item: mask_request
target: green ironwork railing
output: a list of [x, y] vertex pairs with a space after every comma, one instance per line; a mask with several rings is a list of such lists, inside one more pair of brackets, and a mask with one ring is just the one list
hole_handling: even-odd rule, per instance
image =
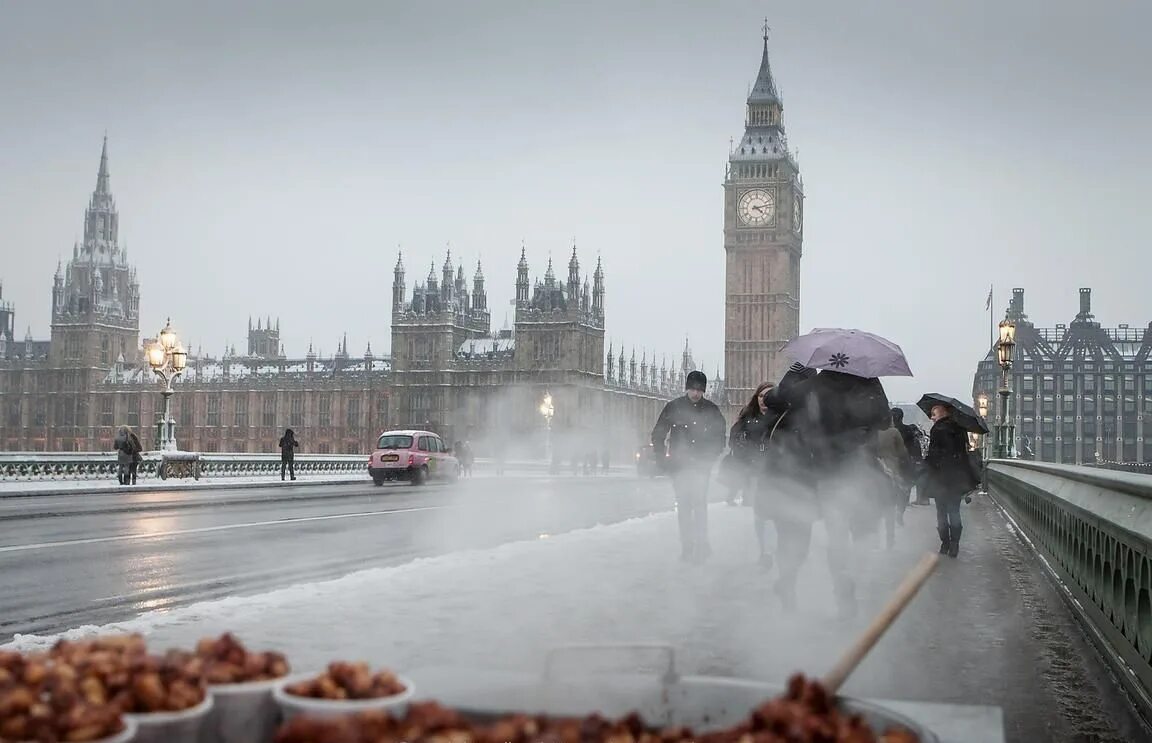
[[997, 459], [988, 464], [986, 476], [989, 493], [1013, 518], [1059, 578], [1072, 601], [1071, 606], [1089, 626], [1090, 634], [1119, 672], [1121, 678], [1146, 716], [1152, 717], [1152, 476], [1084, 467]]

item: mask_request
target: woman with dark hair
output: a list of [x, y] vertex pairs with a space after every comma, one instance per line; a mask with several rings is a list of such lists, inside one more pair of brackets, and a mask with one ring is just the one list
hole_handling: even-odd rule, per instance
[[299, 447], [299, 443], [296, 438], [293, 430], [289, 427], [280, 439], [278, 444], [281, 450], [281, 476], [282, 482], [285, 478], [285, 471], [289, 472], [291, 481], [297, 480], [294, 473], [294, 450]]
[[[768, 382], [763, 382], [758, 386], [749, 402], [740, 412], [729, 434], [734, 481], [729, 484], [728, 502], [734, 505], [737, 494], [743, 492], [744, 505], [752, 505], [754, 501], [753, 494], [757, 492], [757, 475], [762, 468], [763, 442], [779, 414], [767, 409], [765, 398], [774, 386]], [[759, 562], [762, 566], [771, 567], [773, 563], [772, 555], [768, 552], [764, 530], [766, 517], [756, 512], [754, 521], [760, 552]], [[757, 504], [757, 511], [761, 510]]]
[[930, 433], [930, 443], [924, 462], [925, 472], [923, 478], [925, 489], [925, 496], [934, 498], [937, 510], [938, 532], [941, 542], [940, 553], [956, 559], [963, 526], [960, 511], [961, 499], [978, 485], [979, 479], [973, 470], [968, 450], [968, 432], [952, 418], [952, 408], [939, 403], [931, 408], [931, 418], [934, 423]]

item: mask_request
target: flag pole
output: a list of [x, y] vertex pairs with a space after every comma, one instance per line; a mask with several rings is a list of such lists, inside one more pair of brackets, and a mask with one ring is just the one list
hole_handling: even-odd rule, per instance
[[992, 349], [994, 347], [996, 338], [995, 330], [994, 311], [994, 284], [990, 286], [990, 298], [988, 310], [989, 310], [989, 348]]

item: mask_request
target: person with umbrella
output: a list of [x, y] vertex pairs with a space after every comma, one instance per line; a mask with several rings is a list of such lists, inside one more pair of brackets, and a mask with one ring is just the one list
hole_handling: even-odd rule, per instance
[[877, 530], [885, 509], [891, 506], [891, 484], [879, 463], [878, 433], [892, 426], [889, 403], [879, 377], [894, 375], [912, 376], [900, 346], [879, 336], [855, 329], [817, 329], [788, 343], [783, 350], [803, 366], [821, 370], [817, 376], [805, 383], [804, 425], [818, 476], [817, 495], [828, 538], [828, 559], [838, 611], [843, 619], [854, 618], [857, 607], [851, 543]]
[[918, 407], [927, 412], [933, 423], [929, 438], [929, 448], [924, 461], [925, 469], [923, 480], [926, 495], [936, 499], [938, 533], [941, 543], [939, 552], [953, 558], [957, 558], [963, 526], [960, 510], [961, 500], [979, 484], [979, 478], [973, 470], [968, 449], [968, 433], [987, 433], [987, 428], [971, 408], [952, 398], [936, 394], [926, 394], [919, 400]]

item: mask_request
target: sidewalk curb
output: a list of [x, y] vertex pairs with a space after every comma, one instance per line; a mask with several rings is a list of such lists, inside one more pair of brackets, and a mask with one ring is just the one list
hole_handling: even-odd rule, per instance
[[179, 483], [168, 484], [164, 481], [149, 481], [135, 486], [103, 487], [93, 489], [75, 488], [64, 488], [39, 490], [7, 491], [0, 486], [0, 499], [13, 498], [29, 498], [41, 496], [123, 494], [145, 491], [175, 492], [205, 490], [227, 489], [232, 490], [296, 486], [370, 485], [373, 481], [367, 475], [362, 479], [341, 478], [315, 479], [298, 479], [294, 481], [276, 481], [215, 483], [211, 482]]

